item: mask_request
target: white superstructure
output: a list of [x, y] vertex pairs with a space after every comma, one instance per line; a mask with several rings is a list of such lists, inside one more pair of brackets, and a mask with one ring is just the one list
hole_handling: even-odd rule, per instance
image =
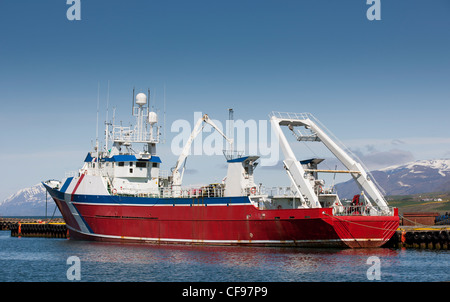
[[[105, 187], [112, 194], [130, 194], [128, 195], [144, 194], [148, 196], [159, 196], [159, 181], [161, 160], [156, 154], [156, 144], [159, 143], [159, 128], [157, 124], [158, 118], [156, 112], [150, 111], [146, 93], [138, 93], [135, 97], [133, 92], [132, 114], [136, 119], [136, 123], [134, 127], [128, 127], [120, 125], [112, 125], [106, 122], [106, 147], [101, 151], [98, 147], [87, 155], [84, 166], [80, 169], [79, 174], [100, 177]], [[137, 151], [133, 148], [133, 144], [143, 144], [142, 151]], [[107, 143], [111, 142], [111, 148]]]

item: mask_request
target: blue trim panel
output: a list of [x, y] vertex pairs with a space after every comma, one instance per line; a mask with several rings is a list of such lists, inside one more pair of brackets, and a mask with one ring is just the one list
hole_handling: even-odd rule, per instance
[[91, 153], [88, 153], [84, 161], [85, 162], [92, 162], [94, 158], [91, 156]]
[[139, 160], [133, 155], [115, 155], [110, 158], [105, 158], [101, 159], [101, 161], [110, 162], [123, 162], [128, 161], [126, 162], [135, 161], [141, 161], [158, 163], [162, 163], [161, 159], [157, 156], [153, 156], [149, 159], [139, 159]]
[[157, 156], [153, 156], [147, 161], [157, 163], [162, 163], [161, 159], [159, 159], [161, 158]]
[[230, 160], [227, 160], [228, 163], [242, 162], [246, 160], [246, 159], [250, 157], [248, 156], [244, 156], [246, 157], [242, 157]]
[[133, 161], [137, 161], [136, 157], [133, 155], [115, 155], [110, 159], [115, 162]]
[[60, 192], [65, 193], [65, 192], [73, 179], [73, 177], [68, 177], [70, 178], [67, 178], [64, 184], [60, 190]]

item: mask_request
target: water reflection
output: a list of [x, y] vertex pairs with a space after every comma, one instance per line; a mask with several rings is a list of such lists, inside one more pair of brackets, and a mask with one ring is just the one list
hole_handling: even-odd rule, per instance
[[283, 248], [225, 246], [161, 245], [118, 244], [94, 242], [81, 242], [71, 241], [72, 250], [78, 252], [77, 256], [85, 263], [97, 264], [106, 269], [114, 271], [114, 267], [118, 266], [122, 269], [135, 270], [142, 274], [137, 281], [147, 280], [156, 281], [228, 281], [241, 278], [248, 281], [314, 281], [318, 279], [322, 281], [344, 281], [353, 280], [362, 281], [366, 280], [367, 260], [369, 256], [378, 256], [386, 267], [394, 265], [398, 260], [399, 250], [385, 249], [317, 249]]
[[6, 232], [0, 232], [1, 243], [0, 248], [0, 281], [67, 281], [66, 272], [68, 268], [66, 261], [69, 256], [78, 256], [81, 261], [81, 281], [233, 281], [237, 282], [248, 281], [278, 281], [282, 282], [301, 281], [368, 281], [366, 273], [369, 267], [366, 260], [371, 256], [377, 256], [381, 262], [381, 281], [450, 281], [450, 251], [445, 250], [385, 249], [320, 249], [206, 246], [118, 244], [46, 238], [13, 238]]

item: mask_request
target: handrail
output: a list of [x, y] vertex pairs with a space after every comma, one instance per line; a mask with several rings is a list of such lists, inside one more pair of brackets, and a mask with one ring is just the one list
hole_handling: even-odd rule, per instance
[[336, 216], [374, 216], [372, 215], [381, 216], [393, 216], [394, 212], [393, 207], [385, 207], [381, 208], [377, 206], [370, 206], [366, 205], [360, 206], [356, 206], [348, 205], [350, 206], [338, 205], [334, 205], [333, 208], [333, 215]]

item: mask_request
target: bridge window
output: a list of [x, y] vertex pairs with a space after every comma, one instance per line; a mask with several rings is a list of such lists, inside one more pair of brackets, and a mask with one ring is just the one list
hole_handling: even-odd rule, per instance
[[136, 162], [136, 167], [141, 168], [145, 168], [146, 166], [146, 162]]

